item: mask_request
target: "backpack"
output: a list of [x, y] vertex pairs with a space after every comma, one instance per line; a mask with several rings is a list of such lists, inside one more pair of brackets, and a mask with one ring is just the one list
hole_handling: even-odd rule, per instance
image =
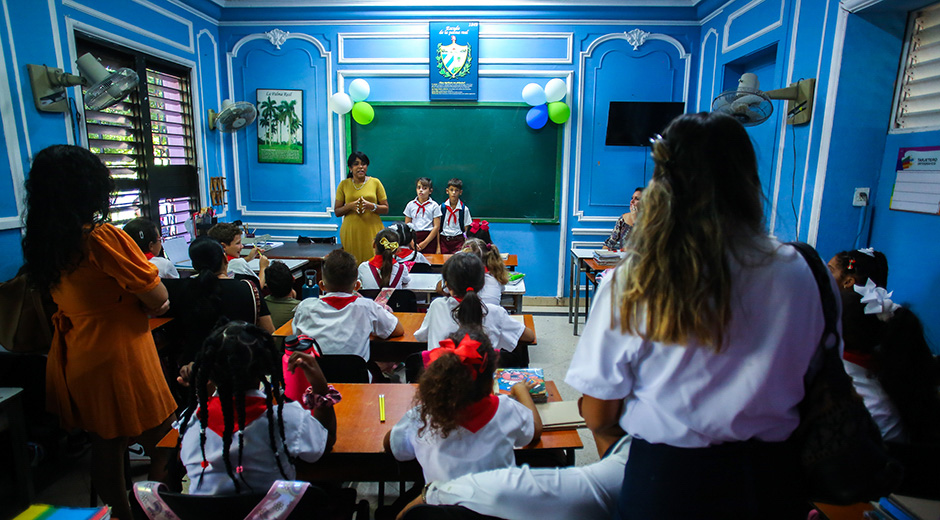
[[48, 291], [42, 292], [29, 285], [26, 274], [22, 272], [10, 280], [0, 283], [0, 314], [0, 346], [12, 352], [24, 353], [37, 352], [44, 353], [49, 350], [52, 340], [52, 315], [58, 310]]

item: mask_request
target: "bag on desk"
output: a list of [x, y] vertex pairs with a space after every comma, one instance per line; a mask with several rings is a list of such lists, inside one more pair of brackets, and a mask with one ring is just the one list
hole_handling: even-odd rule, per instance
[[25, 353], [36, 352], [45, 353], [50, 349], [52, 338], [52, 329], [51, 318], [57, 309], [48, 292], [44, 295], [39, 291], [29, 285], [25, 274], [20, 274], [10, 280], [0, 283], [0, 309], [4, 309], [0, 316], [0, 346], [12, 352]]
[[791, 438], [798, 448], [807, 493], [812, 501], [843, 505], [874, 500], [889, 494], [900, 484], [903, 474], [901, 465], [889, 456], [879, 430], [845, 370], [839, 355], [839, 336], [836, 324], [838, 315], [835, 297], [830, 285], [828, 272], [815, 250], [810, 246], [800, 243], [791, 243], [802, 254], [812, 270], [818, 285], [825, 317], [825, 329], [805, 380], [806, 394], [800, 405], [800, 423]]

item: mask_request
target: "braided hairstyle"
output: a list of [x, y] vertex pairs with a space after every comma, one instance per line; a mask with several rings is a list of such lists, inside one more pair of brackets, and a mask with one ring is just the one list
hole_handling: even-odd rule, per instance
[[[208, 420], [209, 382], [216, 386], [223, 416], [223, 459], [227, 474], [233, 482], [237, 493], [241, 492], [241, 482], [245, 483], [243, 463], [244, 434], [238, 435], [238, 449], [236, 470], [232, 471], [231, 446], [236, 422], [239, 431], [244, 433], [246, 412], [245, 397], [247, 393], [257, 388], [259, 379], [264, 388], [269, 442], [279, 473], [287, 479], [278, 449], [283, 449], [288, 461], [293, 464], [295, 460], [288, 450], [282, 411], [285, 400], [281, 358], [282, 353], [275, 346], [272, 336], [256, 325], [241, 321], [232, 321], [215, 329], [206, 340], [202, 350], [197, 354], [192, 374], [192, 384], [187, 408], [180, 422], [180, 443], [189, 428], [194, 414], [199, 422], [203, 468], [200, 479], [207, 466], [205, 448]], [[280, 440], [279, 444], [275, 437], [275, 426]]]
[[509, 273], [502, 259], [500, 252], [495, 244], [487, 243], [483, 240], [479, 238], [468, 238], [464, 244], [463, 251], [477, 255], [484, 264], [489, 273], [501, 284], [506, 285], [509, 281]]
[[482, 262], [475, 254], [461, 252], [453, 255], [444, 264], [442, 270], [442, 276], [447, 285], [449, 292], [460, 303], [452, 310], [452, 317], [461, 327], [466, 326], [482, 327], [484, 317], [487, 311], [478, 293], [483, 287], [485, 282], [484, 278], [485, 274]]
[[419, 429], [419, 434], [423, 434], [428, 428], [443, 438], [447, 438], [460, 424], [462, 414], [466, 407], [481, 400], [493, 392], [493, 376], [497, 362], [497, 355], [491, 343], [482, 327], [462, 327], [448, 338], [458, 344], [465, 335], [481, 343], [477, 350], [484, 359], [484, 363], [476, 373], [470, 368], [464, 365], [459, 357], [452, 353], [443, 354], [426, 368], [419, 379], [415, 402], [420, 411], [422, 425]]
[[[380, 275], [381, 281], [380, 288], [389, 286], [391, 278], [392, 269], [397, 260], [397, 252], [399, 248], [396, 244], [398, 244], [399, 236], [395, 230], [389, 228], [385, 228], [376, 235], [373, 245], [377, 255], [382, 257], [382, 266], [380, 270]], [[387, 247], [380, 242], [384, 239], [388, 245], [396, 245], [393, 247]]]

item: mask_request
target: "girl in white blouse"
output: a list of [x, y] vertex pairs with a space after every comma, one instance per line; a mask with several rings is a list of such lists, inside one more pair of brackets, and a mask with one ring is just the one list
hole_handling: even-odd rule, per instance
[[514, 466], [514, 448], [537, 444], [541, 433], [541, 420], [525, 384], [514, 384], [511, 396], [493, 396], [493, 376], [498, 356], [479, 327], [461, 328], [427, 355], [429, 363], [419, 381], [416, 397], [417, 406], [408, 411], [385, 437], [385, 447], [399, 462], [416, 459], [421, 464], [426, 481], [447, 480], [469, 473]]

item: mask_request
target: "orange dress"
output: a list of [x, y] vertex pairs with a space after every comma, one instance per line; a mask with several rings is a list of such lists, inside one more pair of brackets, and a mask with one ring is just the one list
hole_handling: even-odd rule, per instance
[[55, 329], [47, 364], [47, 408], [58, 415], [64, 427], [78, 427], [97, 434], [106, 439], [125, 436], [132, 437], [160, 424], [174, 412], [176, 405], [165, 380], [150, 330], [148, 318], [135, 295], [151, 290], [159, 284], [156, 266], [148, 262], [139, 248], [124, 232], [109, 224], [104, 224], [91, 231], [85, 239], [85, 257], [75, 270], [62, 276], [61, 281], [51, 293], [60, 310], [53, 317]]

